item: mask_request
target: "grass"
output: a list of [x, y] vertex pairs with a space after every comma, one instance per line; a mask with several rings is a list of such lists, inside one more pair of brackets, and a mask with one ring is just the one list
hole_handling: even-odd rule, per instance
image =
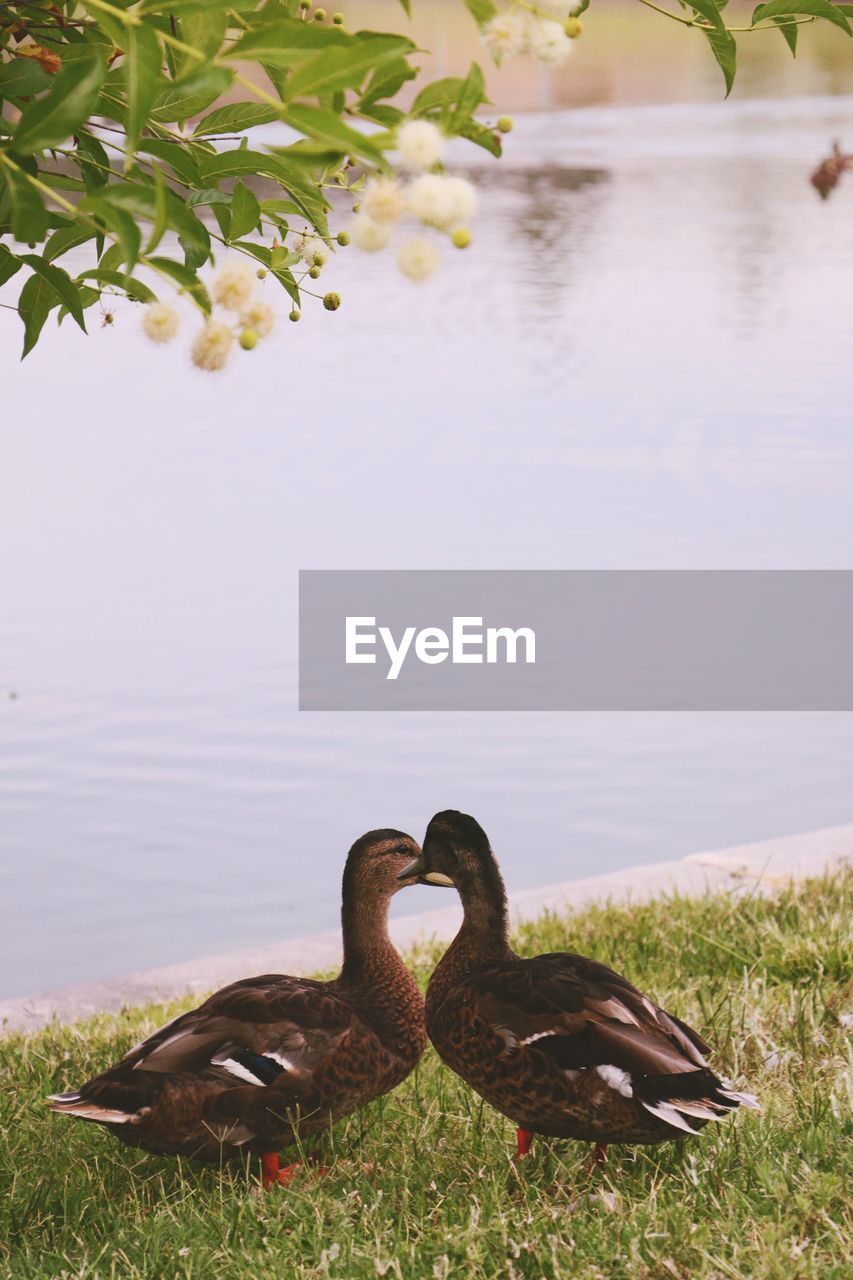
[[[538, 1138], [519, 1178], [512, 1161], [513, 1129], [428, 1053], [418, 1071], [395, 1093], [341, 1124], [315, 1148], [332, 1172], [323, 1178], [300, 1175], [288, 1189], [258, 1194], [256, 1165], [224, 1171], [144, 1155], [121, 1146], [101, 1131], [47, 1114], [41, 1099], [100, 1070], [181, 1006], [153, 1007], [0, 1041], [0, 1277], [138, 1278], [371, 1277], [490, 1278], [772, 1280], [840, 1279], [852, 1273], [849, 1032], [839, 1016], [850, 1009], [850, 877], [835, 875], [766, 897], [721, 895], [548, 916], [519, 930], [518, 946], [525, 953], [569, 948], [598, 958], [617, 968], [708, 1036], [718, 1049], [717, 1066], [759, 1094], [764, 1108], [711, 1126], [699, 1136], [651, 1148], [614, 1147], [605, 1171], [588, 1172], [588, 1147]], [[424, 982], [438, 952], [424, 948], [410, 959]]]

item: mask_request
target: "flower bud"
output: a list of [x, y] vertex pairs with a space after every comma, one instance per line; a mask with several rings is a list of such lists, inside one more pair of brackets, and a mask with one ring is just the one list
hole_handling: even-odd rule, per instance
[[336, 311], [341, 305], [341, 298], [339, 294], [335, 292], [329, 292], [323, 296], [323, 305], [326, 310], [331, 311]]
[[313, 16], [315, 21], [320, 22], [324, 22], [327, 17], [327, 11], [322, 8], [317, 8], [314, 12]]
[[571, 16], [566, 19], [564, 26], [565, 34], [571, 39], [576, 39], [582, 34], [583, 28], [583, 24], [579, 18], [575, 16]]
[[512, 117], [508, 115], [502, 115], [497, 122], [498, 131], [504, 134], [507, 134], [511, 132], [514, 126], [514, 122]]
[[295, 308], [293, 308], [289, 313], [289, 320], [292, 322], [298, 322], [301, 318], [301, 311]]
[[321, 268], [316, 265], [310, 267], [308, 274], [311, 279], [317, 279], [321, 274]]
[[337, 234], [336, 239], [339, 246], [347, 246], [350, 242], [350, 237], [349, 233], [345, 231], [342, 231]]
[[268, 273], [266, 269], [262, 267], [258, 269], [256, 273], [256, 277], [260, 280], [266, 279]]
[[244, 350], [253, 350], [258, 344], [259, 336], [256, 330], [249, 328], [244, 328], [239, 335], [239, 341], [240, 347]]
[[338, 26], [343, 25], [345, 19], [343, 13], [338, 12], [333, 15], [332, 20], [333, 24]]
[[470, 245], [472, 238], [472, 234], [469, 228], [464, 226], [455, 228], [451, 236], [451, 241], [456, 248], [462, 249], [466, 248]]

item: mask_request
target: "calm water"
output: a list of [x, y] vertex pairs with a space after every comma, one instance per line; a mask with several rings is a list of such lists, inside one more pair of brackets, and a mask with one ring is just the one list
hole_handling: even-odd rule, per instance
[[[143, 341], [132, 309], [90, 337], [51, 328], [35, 354], [18, 366], [18, 318], [0, 309], [3, 393], [0, 462], [0, 892], [4, 909], [0, 993], [23, 993], [334, 925], [342, 859], [353, 838], [370, 826], [394, 824], [419, 835], [433, 810], [452, 805], [472, 810], [489, 829], [512, 886], [533, 885], [853, 818], [853, 717], [842, 715], [299, 715], [295, 709], [296, 575], [298, 567], [853, 567], [853, 464], [850, 343], [853, 330], [853, 181], [821, 206], [806, 176], [834, 136], [853, 144], [853, 98], [688, 107], [597, 109], [525, 119], [502, 166], [484, 165], [477, 244], [426, 288], [399, 279], [389, 259], [342, 252], [326, 277], [346, 301], [334, 317], [317, 310], [215, 378], [190, 369], [184, 342], [160, 352]], [[397, 900], [408, 911], [436, 904], [437, 896], [422, 888]]]

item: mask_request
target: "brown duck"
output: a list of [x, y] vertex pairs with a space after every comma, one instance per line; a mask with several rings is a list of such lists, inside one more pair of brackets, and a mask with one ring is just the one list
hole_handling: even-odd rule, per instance
[[328, 982], [274, 974], [245, 979], [219, 990], [194, 1011], [185, 1013], [132, 1049], [119, 1063], [73, 1092], [50, 1098], [53, 1111], [103, 1125], [125, 1143], [161, 1154], [179, 1154], [214, 1163], [247, 1152], [262, 1156], [264, 1184], [287, 1183], [296, 1165], [279, 1168], [280, 1150], [319, 1131], [397, 1086], [416, 1066], [426, 1044], [423, 999], [387, 935], [387, 913], [392, 894], [414, 880], [403, 870], [419, 852], [417, 843], [405, 833], [388, 829], [366, 833], [350, 849], [343, 877], [343, 966], [339, 977]]
[[462, 927], [430, 979], [426, 999], [427, 1033], [442, 1059], [488, 1102], [517, 1125], [518, 1156], [528, 1153], [534, 1134], [595, 1142], [595, 1159], [603, 1161], [608, 1143], [656, 1143], [690, 1133], [742, 1106], [758, 1107], [752, 1095], [737, 1092], [706, 1065], [707, 1043], [680, 1019], [663, 1011], [624, 978], [602, 964], [579, 955], [555, 952], [524, 960], [509, 946], [507, 904], [502, 877], [485, 833], [472, 817], [452, 810], [437, 814], [428, 826], [420, 858], [400, 872], [403, 880], [456, 887], [465, 912]]

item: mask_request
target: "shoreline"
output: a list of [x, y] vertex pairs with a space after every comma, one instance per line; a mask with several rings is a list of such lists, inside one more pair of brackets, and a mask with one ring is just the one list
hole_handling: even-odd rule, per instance
[[[800, 834], [691, 854], [674, 861], [640, 865], [618, 871], [508, 894], [512, 922], [534, 919], [544, 912], [583, 907], [595, 901], [641, 901], [670, 892], [695, 897], [709, 890], [765, 892], [853, 862], [853, 827], [853, 823]], [[122, 1008], [162, 1002], [193, 993], [201, 995], [247, 975], [274, 972], [308, 975], [336, 967], [341, 957], [341, 935], [335, 930], [155, 968], [100, 982], [0, 1000], [0, 1034], [39, 1029], [52, 1022], [70, 1023], [102, 1013], [118, 1013]], [[395, 945], [402, 950], [431, 939], [449, 942], [461, 923], [461, 910], [456, 901], [452, 905], [391, 920], [389, 930]]]

